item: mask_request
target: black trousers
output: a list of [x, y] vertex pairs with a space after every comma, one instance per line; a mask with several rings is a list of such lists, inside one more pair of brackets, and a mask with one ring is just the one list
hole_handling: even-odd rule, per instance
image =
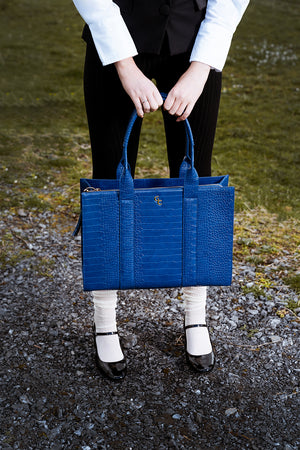
[[[123, 88], [114, 65], [103, 66], [93, 43], [88, 42], [87, 46], [84, 73], [84, 86], [85, 102], [91, 142], [93, 169], [93, 178], [106, 179], [115, 178], [117, 166], [120, 160], [122, 152], [122, 144], [127, 125], [134, 108], [132, 101]], [[211, 70], [203, 92], [194, 107], [189, 119], [195, 142], [195, 165], [199, 176], [211, 176], [211, 158], [219, 107], [222, 73]], [[147, 54], [140, 54], [134, 58], [137, 65], [148, 78], [156, 80], [156, 84], [159, 90], [166, 93], [172, 88], [179, 78], [189, 66], [189, 54], [185, 53], [173, 56], [169, 56], [165, 51], [161, 55]], [[185, 153], [185, 132], [183, 123], [177, 123], [174, 117], [163, 110], [164, 122], [170, 171], [170, 176], [176, 178]], [[128, 146], [128, 158], [133, 176], [136, 163], [140, 131], [142, 119], [137, 119]]]

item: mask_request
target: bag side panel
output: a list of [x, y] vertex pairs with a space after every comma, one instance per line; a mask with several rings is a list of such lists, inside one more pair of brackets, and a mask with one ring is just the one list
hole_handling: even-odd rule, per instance
[[232, 277], [233, 226], [234, 216], [234, 187], [222, 187], [218, 188], [204, 187], [199, 187], [198, 196], [198, 217], [197, 252], [197, 285], [230, 285]]
[[119, 289], [119, 205], [118, 192], [90, 192], [82, 193], [82, 253], [83, 263], [82, 267], [83, 275], [83, 284], [84, 290], [88, 290]]

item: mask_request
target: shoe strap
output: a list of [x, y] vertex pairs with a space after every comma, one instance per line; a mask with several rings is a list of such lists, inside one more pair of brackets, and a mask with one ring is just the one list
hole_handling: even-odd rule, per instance
[[207, 327], [207, 325], [205, 324], [193, 324], [185, 326], [185, 329], [200, 327]]
[[115, 335], [119, 333], [117, 331], [114, 331], [110, 332], [95, 332], [95, 336], [102, 336]]

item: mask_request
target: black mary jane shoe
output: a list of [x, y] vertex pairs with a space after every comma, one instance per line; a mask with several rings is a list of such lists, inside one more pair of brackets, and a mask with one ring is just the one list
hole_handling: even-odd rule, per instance
[[95, 324], [93, 328], [94, 334], [94, 342], [96, 354], [96, 364], [101, 373], [107, 377], [112, 380], [121, 380], [125, 378], [127, 370], [127, 365], [125, 357], [121, 360], [116, 362], [105, 362], [100, 359], [98, 354], [96, 340], [96, 336], [114, 335], [119, 333], [117, 331], [113, 332], [108, 332], [98, 333], [97, 334]]
[[213, 370], [215, 363], [215, 359], [213, 351], [208, 354], [202, 355], [192, 355], [187, 352], [187, 344], [186, 329], [190, 328], [203, 327], [207, 327], [207, 325], [205, 324], [191, 324], [193, 325], [188, 325], [184, 327], [185, 339], [185, 349], [187, 361], [190, 366], [196, 371], [201, 374], [205, 374], [210, 372]]

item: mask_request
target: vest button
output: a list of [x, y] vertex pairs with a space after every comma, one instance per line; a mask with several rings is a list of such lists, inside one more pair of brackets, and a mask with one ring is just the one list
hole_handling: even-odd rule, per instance
[[160, 14], [165, 15], [165, 16], [169, 15], [170, 11], [170, 6], [166, 4], [165, 4], [161, 6], [160, 6], [159, 10]]

